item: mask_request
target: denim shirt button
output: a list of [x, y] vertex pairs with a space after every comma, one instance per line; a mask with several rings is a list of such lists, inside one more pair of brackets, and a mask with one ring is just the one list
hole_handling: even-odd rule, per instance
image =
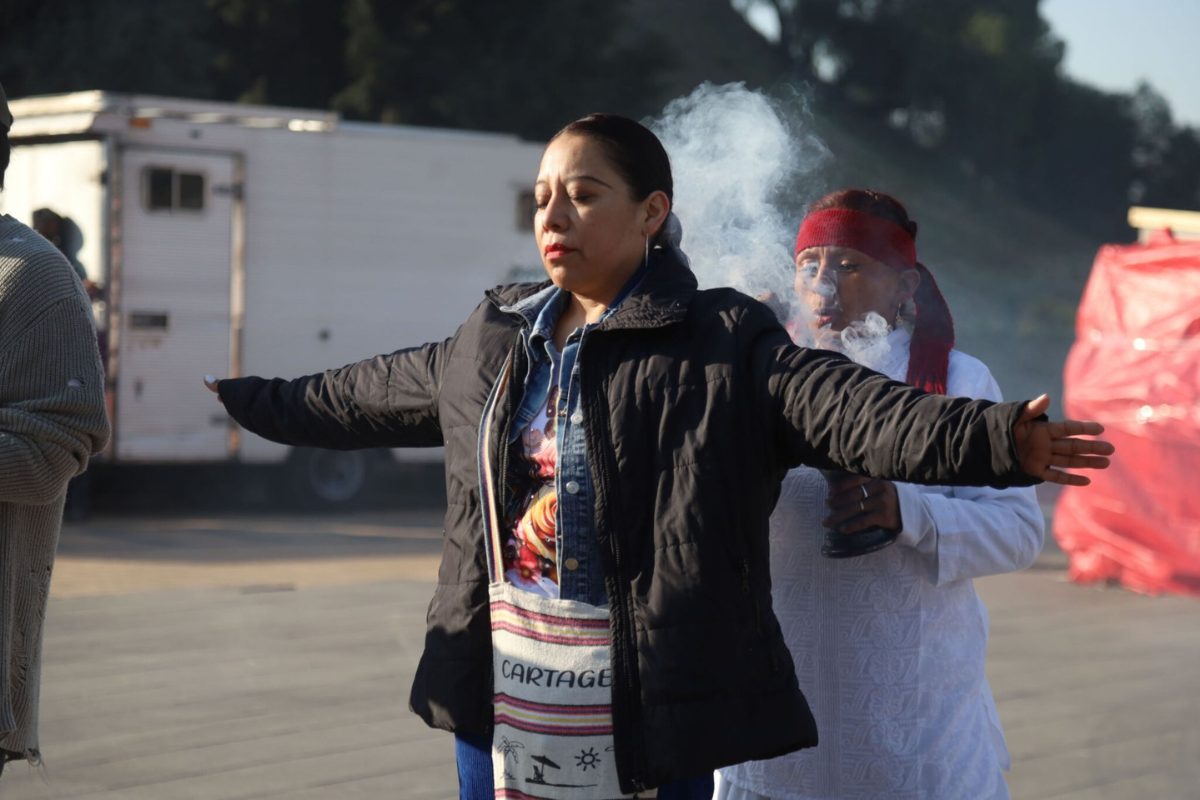
[[571, 557], [566, 559], [563, 565], [566, 569], [570, 571], [574, 571], [578, 569], [579, 565], [579, 561], [575, 558]]
[[583, 415], [581, 411], [577, 411], [572, 414], [570, 420], [572, 424], [578, 425], [583, 422]]
[[567, 492], [572, 495], [577, 494], [580, 490], [580, 484], [573, 480], [567, 483], [565, 487]]

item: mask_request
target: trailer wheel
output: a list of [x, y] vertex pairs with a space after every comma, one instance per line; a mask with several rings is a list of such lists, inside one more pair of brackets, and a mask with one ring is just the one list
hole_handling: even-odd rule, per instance
[[343, 451], [303, 448], [297, 448], [293, 453], [288, 465], [289, 481], [294, 500], [299, 500], [303, 505], [333, 507], [348, 505], [364, 497], [370, 485], [376, 454], [363, 450]]

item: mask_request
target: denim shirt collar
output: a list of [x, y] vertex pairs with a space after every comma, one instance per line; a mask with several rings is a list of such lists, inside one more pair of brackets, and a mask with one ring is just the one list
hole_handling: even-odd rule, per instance
[[568, 293], [554, 286], [554, 292], [543, 303], [532, 326], [529, 338], [532, 345], [539, 345], [546, 340], [552, 340], [555, 327], [558, 319], [568, 302]]
[[[542, 346], [544, 342], [552, 339], [555, 326], [568, 301], [568, 293], [552, 284], [510, 305], [500, 307], [501, 312], [520, 315], [530, 327], [527, 341], [531, 349]], [[626, 283], [595, 325], [603, 321], [613, 314], [617, 309], [640, 285], [648, 272], [649, 263], [643, 262]]]
[[559, 294], [560, 290], [552, 284], [547, 282], [545, 286], [532, 294], [511, 303], [498, 306], [499, 311], [506, 314], [519, 316], [523, 318], [527, 326], [533, 327], [541, 312], [551, 299]]
[[[685, 317], [692, 298], [698, 288], [696, 278], [685, 259], [669, 248], [654, 248], [650, 254], [650, 267], [639, 285], [630, 287], [631, 294], [611, 316], [607, 315], [602, 327], [607, 330], [656, 328], [680, 322]], [[514, 284], [495, 287], [486, 291], [485, 295], [498, 311], [512, 317], [519, 317], [528, 331], [532, 327], [543, 304], [555, 292], [555, 287], [547, 281], [540, 284]]]

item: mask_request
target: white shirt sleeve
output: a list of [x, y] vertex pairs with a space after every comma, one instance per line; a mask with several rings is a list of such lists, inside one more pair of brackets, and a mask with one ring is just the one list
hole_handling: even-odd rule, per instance
[[[984, 487], [933, 487], [896, 483], [903, 527], [896, 544], [913, 548], [919, 553], [928, 580], [934, 585], [1024, 569], [1032, 564], [1042, 549], [1044, 538], [1044, 519], [1032, 486], [1000, 490]], [[1000, 401], [1002, 397], [999, 388], [987, 367], [972, 357], [953, 350], [948, 378], [948, 395]]]

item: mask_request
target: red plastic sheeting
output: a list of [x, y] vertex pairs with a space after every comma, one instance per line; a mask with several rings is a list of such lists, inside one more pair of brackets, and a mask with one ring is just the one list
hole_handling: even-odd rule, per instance
[[1117, 451], [1110, 469], [1092, 474], [1092, 486], [1064, 488], [1054, 515], [1053, 533], [1070, 558], [1069, 579], [1085, 583], [1114, 579], [1132, 590], [1152, 594], [1164, 592], [1200, 595], [1200, 241], [1176, 241], [1161, 233], [1147, 245], [1105, 246], [1099, 251], [1077, 315], [1077, 339], [1067, 360], [1064, 378], [1064, 408], [1069, 418], [1101, 421]]

